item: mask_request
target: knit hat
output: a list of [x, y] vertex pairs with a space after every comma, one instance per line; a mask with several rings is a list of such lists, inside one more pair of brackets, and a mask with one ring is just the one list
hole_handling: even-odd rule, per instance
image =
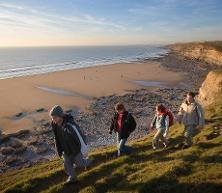
[[49, 114], [52, 116], [54, 116], [63, 117], [64, 113], [62, 107], [58, 106], [60, 105], [56, 105], [51, 109]]

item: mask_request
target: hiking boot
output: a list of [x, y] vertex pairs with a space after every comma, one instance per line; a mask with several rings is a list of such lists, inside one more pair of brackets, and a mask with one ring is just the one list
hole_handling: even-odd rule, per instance
[[70, 184], [74, 185], [79, 183], [80, 182], [76, 179], [74, 179], [70, 177], [67, 178], [69, 179], [67, 179], [65, 184], [68, 185], [72, 185]]
[[163, 144], [165, 149], [166, 147], [167, 149], [168, 144], [169, 143], [164, 142]]
[[84, 159], [85, 163], [85, 169], [89, 168], [92, 164], [92, 160], [87, 158], [88, 159]]
[[173, 147], [175, 147], [175, 149], [179, 149], [184, 148], [182, 147], [186, 144], [183, 143], [179, 143], [181, 144], [177, 144]]
[[182, 149], [186, 149], [190, 147], [191, 147], [191, 146], [187, 144], [183, 144]]
[[153, 150], [156, 150], [158, 148], [154, 146], [153, 145]]

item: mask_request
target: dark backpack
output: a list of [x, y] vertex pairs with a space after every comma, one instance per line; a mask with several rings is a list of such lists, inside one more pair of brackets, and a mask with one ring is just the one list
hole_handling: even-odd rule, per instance
[[134, 130], [135, 130], [137, 125], [135, 120], [131, 113], [128, 113], [127, 116], [126, 121], [129, 127], [128, 129], [131, 134]]

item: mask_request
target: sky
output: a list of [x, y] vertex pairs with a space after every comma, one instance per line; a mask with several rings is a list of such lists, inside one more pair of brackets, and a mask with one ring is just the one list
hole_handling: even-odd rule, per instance
[[95, 45], [122, 45], [145, 44], [166, 44], [180, 42], [222, 40], [222, 0], [121, 0], [27, 0], [0, 0], [0, 47], [21, 46], [36, 46]]

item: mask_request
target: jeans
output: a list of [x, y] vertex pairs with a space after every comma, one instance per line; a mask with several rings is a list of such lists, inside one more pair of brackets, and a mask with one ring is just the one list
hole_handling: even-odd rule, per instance
[[160, 147], [159, 143], [160, 141], [166, 145], [168, 142], [167, 140], [163, 135], [164, 132], [162, 130], [158, 130], [154, 136], [152, 143], [153, 148], [155, 149]]
[[185, 125], [184, 133], [185, 143], [189, 146], [191, 146], [193, 143], [193, 138], [198, 132], [196, 128], [196, 125], [187, 125], [186, 127]]
[[129, 146], [125, 145], [127, 141], [127, 138], [121, 138], [118, 132], [117, 134], [117, 144], [118, 152], [118, 156], [120, 156], [124, 154], [130, 154], [131, 152], [131, 148]]
[[76, 181], [77, 179], [77, 175], [73, 166], [75, 164], [76, 167], [80, 167], [83, 168], [89, 166], [90, 162], [88, 159], [84, 159], [81, 153], [79, 153], [79, 154], [75, 156], [71, 155], [67, 155], [63, 153], [64, 167], [66, 174], [70, 177], [68, 178], [72, 181]]

